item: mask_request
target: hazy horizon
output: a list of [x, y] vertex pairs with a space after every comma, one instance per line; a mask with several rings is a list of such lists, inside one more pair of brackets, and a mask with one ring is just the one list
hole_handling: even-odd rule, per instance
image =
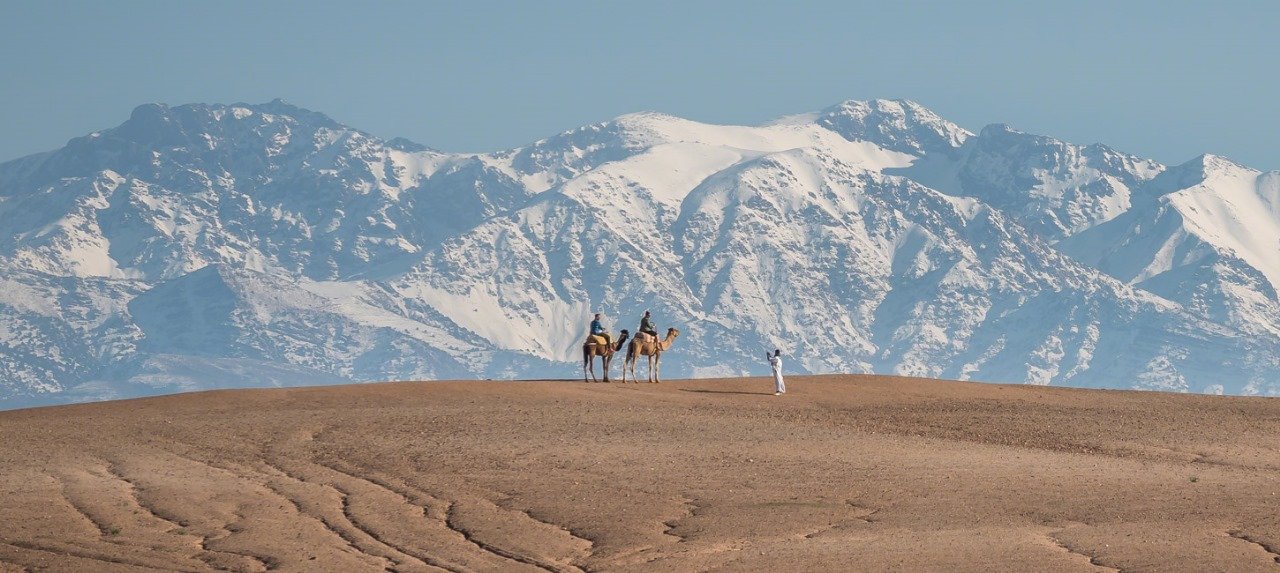
[[1280, 109], [1270, 103], [1271, 80], [1262, 73], [1280, 53], [1280, 43], [1270, 31], [1280, 17], [1277, 5], [1244, 1], [1197, 7], [1151, 2], [1086, 2], [1050, 7], [991, 1], [965, 4], [910, 2], [889, 6], [828, 2], [746, 9], [727, 3], [655, 3], [640, 8], [622, 3], [561, 2], [548, 5], [470, 3], [465, 6], [392, 2], [356, 7], [330, 3], [296, 6], [234, 2], [205, 6], [144, 2], [120, 6], [70, 2], [7, 6], [0, 30], [4, 74], [0, 162], [56, 148], [75, 137], [117, 125], [140, 103], [261, 103], [278, 97], [384, 138], [404, 137], [444, 151], [485, 152], [515, 147], [579, 126], [638, 111], [657, 111], [711, 124], [757, 124], [784, 115], [814, 111], [848, 99], [911, 99], [972, 131], [995, 122], [1081, 144], [1098, 143], [1173, 165], [1210, 152], [1259, 169], [1280, 169], [1273, 150], [1280, 145]]

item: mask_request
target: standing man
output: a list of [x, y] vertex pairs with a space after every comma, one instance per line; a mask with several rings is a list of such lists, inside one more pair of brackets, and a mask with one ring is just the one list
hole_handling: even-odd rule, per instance
[[775, 396], [780, 396], [786, 392], [785, 384], [782, 373], [782, 363], [780, 355], [780, 349], [776, 349], [772, 354], [766, 353], [767, 358], [771, 366], [773, 372], [775, 384]]
[[637, 330], [642, 334], [648, 334], [656, 341], [658, 336], [655, 328], [652, 324], [650, 316], [650, 311], [646, 310], [641, 320], [639, 329]]
[[611, 336], [608, 331], [606, 331], [602, 324], [600, 313], [596, 313], [590, 327], [590, 333], [593, 335], [598, 335], [603, 337], [608, 345], [612, 346]]

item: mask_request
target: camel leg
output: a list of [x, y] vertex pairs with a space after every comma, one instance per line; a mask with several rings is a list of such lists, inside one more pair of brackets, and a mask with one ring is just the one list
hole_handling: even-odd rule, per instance
[[624, 375], [624, 383], [626, 382], [625, 375], [629, 368], [632, 372], [632, 379], [634, 382], [634, 356], [630, 354], [624, 359], [624, 365], [623, 369]]
[[588, 360], [591, 382], [599, 382], [594, 372], [594, 355], [588, 355], [587, 361]]
[[654, 365], [654, 383], [660, 383], [660, 353], [655, 353], [653, 367]]
[[603, 381], [606, 383], [610, 383], [610, 367], [612, 356], [612, 354], [607, 354], [602, 357]]
[[589, 382], [588, 375], [588, 370], [591, 363], [592, 359], [587, 349], [584, 347], [583, 356], [584, 354], [583, 369], [584, 383]]

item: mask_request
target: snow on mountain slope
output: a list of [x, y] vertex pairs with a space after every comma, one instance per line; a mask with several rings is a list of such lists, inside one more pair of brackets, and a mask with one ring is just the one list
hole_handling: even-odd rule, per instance
[[[1081, 147], [992, 126], [976, 136], [910, 101], [850, 102], [756, 127], [709, 125], [656, 113], [633, 114], [568, 131], [518, 149], [488, 154], [446, 154], [403, 140], [385, 141], [280, 101], [264, 104], [140, 106], [122, 126], [73, 140], [62, 149], [0, 164], [0, 264], [12, 287], [0, 291], [0, 366], [7, 375], [0, 396], [8, 404], [103, 398], [203, 388], [405, 378], [574, 376], [585, 323], [597, 310], [628, 330], [645, 308], [683, 334], [663, 361], [668, 376], [755, 372], [761, 349], [781, 347], [803, 371], [889, 372], [999, 381], [1279, 394], [1276, 330], [1249, 325], [1212, 305], [1236, 308], [1270, 282], [1269, 235], [1232, 230], [1231, 222], [1275, 206], [1274, 176], [1205, 178], [1112, 151], [1102, 146]], [[1213, 270], [1246, 277], [1188, 298], [1169, 271], [1135, 282], [1123, 265], [1095, 262], [1134, 289], [1081, 262], [1115, 230], [1149, 204], [1205, 214], [1186, 233], [1214, 239]], [[1174, 197], [1198, 181], [1222, 202]], [[1150, 269], [1152, 252], [1111, 256]]]
[[[439, 246], [416, 269], [393, 282], [401, 296], [443, 309], [450, 319], [507, 349], [528, 348], [559, 360], [573, 360], [581, 340], [581, 319], [596, 308], [621, 319], [624, 328], [646, 308], [684, 333], [665, 360], [671, 372], [746, 373], [762, 348], [784, 347], [808, 371], [873, 371], [995, 380], [1203, 391], [1220, 372], [1235, 372], [1240, 380], [1265, 380], [1254, 362], [1225, 365], [1199, 357], [1239, 347], [1227, 331], [1180, 312], [1176, 305], [1132, 290], [1061, 255], [975, 199], [950, 197], [909, 181], [845, 162], [817, 147], [757, 154], [710, 175], [687, 193], [675, 211], [642, 183], [619, 177], [650, 158], [644, 153], [606, 165], [566, 184], [508, 217], [495, 218]], [[1134, 331], [1185, 333], [1135, 344]]]
[[52, 276], [7, 269], [0, 280], [0, 405], [9, 398], [43, 394], [61, 395], [80, 382], [95, 378], [114, 376], [125, 370], [137, 354], [137, 346], [143, 333], [127, 319], [126, 302], [144, 290], [147, 286], [132, 281]]
[[1215, 156], [1206, 155], [1174, 168], [1151, 182], [1143, 191], [1138, 203], [1121, 217], [1064, 242], [1062, 248], [1072, 256], [1115, 277], [1182, 304], [1190, 310], [1246, 332], [1280, 334], [1280, 207], [1280, 172], [1261, 173]]
[[[820, 147], [849, 162], [873, 170], [909, 165], [913, 158], [863, 141], [848, 141], [816, 125], [773, 125], [761, 127], [712, 126], [656, 114], [637, 114], [621, 117], [604, 130], [621, 134], [612, 144], [618, 149], [629, 149], [632, 155], [603, 164], [554, 187], [546, 196], [510, 217], [491, 220], [432, 254], [420, 271], [396, 282], [401, 293], [441, 308], [450, 318], [508, 349], [528, 348], [561, 360], [573, 360], [582, 337], [580, 317], [590, 315], [592, 309], [671, 307], [682, 316], [695, 316], [698, 305], [686, 297], [680, 304], [664, 301], [652, 290], [634, 301], [635, 294], [615, 293], [605, 286], [597, 299], [584, 296], [592, 287], [589, 275], [605, 283], [640, 281], [652, 288], [686, 290], [674, 280], [681, 261], [666, 242], [686, 195], [705, 179], [735, 165], [776, 151]], [[561, 157], [590, 156], [575, 146], [576, 151], [543, 155]], [[610, 268], [588, 268], [593, 253], [596, 261], [607, 260]], [[458, 279], [483, 278], [485, 284], [459, 283]], [[573, 146], [582, 145], [578, 138], [565, 138]], [[489, 258], [479, 261], [477, 252], [484, 252]], [[587, 266], [582, 272], [561, 271]], [[487, 309], [505, 309], [495, 316]], [[565, 258], [547, 257], [548, 252]]]
[[[610, 163], [624, 161], [666, 145], [672, 145], [697, 153], [731, 153], [744, 157], [795, 148], [829, 146], [850, 161], [880, 168], [908, 166], [916, 157], [863, 139], [847, 139], [814, 121], [786, 122], [756, 127], [706, 124], [662, 114], [649, 112], [625, 115], [610, 121], [569, 131], [518, 150], [482, 156], [487, 163], [503, 169], [513, 177], [520, 180], [533, 192], [542, 192]], [[673, 171], [675, 177], [688, 177], [677, 167], [648, 168], [646, 176], [664, 176], [653, 171]]]
[[921, 156], [938, 153], [946, 155], [953, 154], [973, 133], [943, 119], [917, 103], [905, 100], [878, 100], [866, 102], [853, 100], [846, 101], [819, 112], [814, 122], [852, 141], [870, 141], [890, 150]]
[[[783, 346], [813, 371], [866, 370], [918, 375], [1100, 386], [1140, 384], [1167, 384], [1169, 389], [1200, 389], [1196, 381], [1214, 373], [1195, 356], [1205, 348], [1231, 348], [1235, 342], [1221, 330], [1176, 311], [1172, 304], [1130, 290], [1066, 259], [994, 210], [971, 199], [950, 197], [909, 182], [860, 170], [809, 149], [770, 156], [708, 182], [688, 199], [676, 232], [686, 260], [687, 280], [708, 317], [715, 317], [740, 342], [745, 330], [760, 337], [758, 343], [720, 351], [748, 359], [759, 346]], [[1126, 335], [1151, 323], [1162, 324], [1161, 331], [1200, 331], [1203, 339], [1170, 339], [1143, 349], [1126, 343]], [[1153, 367], [1170, 354], [1177, 354], [1163, 373]]]
[[0, 244], [18, 266], [36, 271], [79, 276], [168, 279], [212, 263], [227, 263], [260, 269], [273, 265], [317, 280], [345, 276], [413, 254], [447, 234], [473, 224], [497, 211], [481, 201], [467, 201], [462, 186], [485, 187], [484, 197], [505, 206], [528, 198], [525, 189], [475, 162], [428, 151], [406, 151], [336, 123], [322, 115], [276, 102], [255, 106], [140, 106], [122, 126], [71, 141], [65, 149], [0, 167], [0, 180], [8, 182], [0, 192]]
[[985, 127], [977, 136], [967, 138], [963, 146], [950, 153], [928, 155], [907, 169], [895, 171], [925, 185], [954, 195], [974, 197], [1004, 211], [1033, 233], [1054, 242], [1114, 218], [1129, 209], [1132, 191], [1160, 173], [1165, 167], [1155, 162], [1120, 153], [1102, 145], [1078, 146], [1047, 137], [1019, 132], [1003, 124]]

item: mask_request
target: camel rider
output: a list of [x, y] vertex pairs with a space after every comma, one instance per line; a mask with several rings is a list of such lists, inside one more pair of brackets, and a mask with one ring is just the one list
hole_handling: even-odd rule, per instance
[[604, 328], [601, 321], [601, 313], [596, 313], [590, 327], [590, 333], [593, 335], [598, 335], [603, 337], [606, 341], [606, 345], [612, 345], [611, 336]]
[[641, 320], [638, 332], [641, 334], [646, 334], [651, 336], [655, 341], [658, 336], [655, 328], [652, 323], [650, 311], [646, 310]]

